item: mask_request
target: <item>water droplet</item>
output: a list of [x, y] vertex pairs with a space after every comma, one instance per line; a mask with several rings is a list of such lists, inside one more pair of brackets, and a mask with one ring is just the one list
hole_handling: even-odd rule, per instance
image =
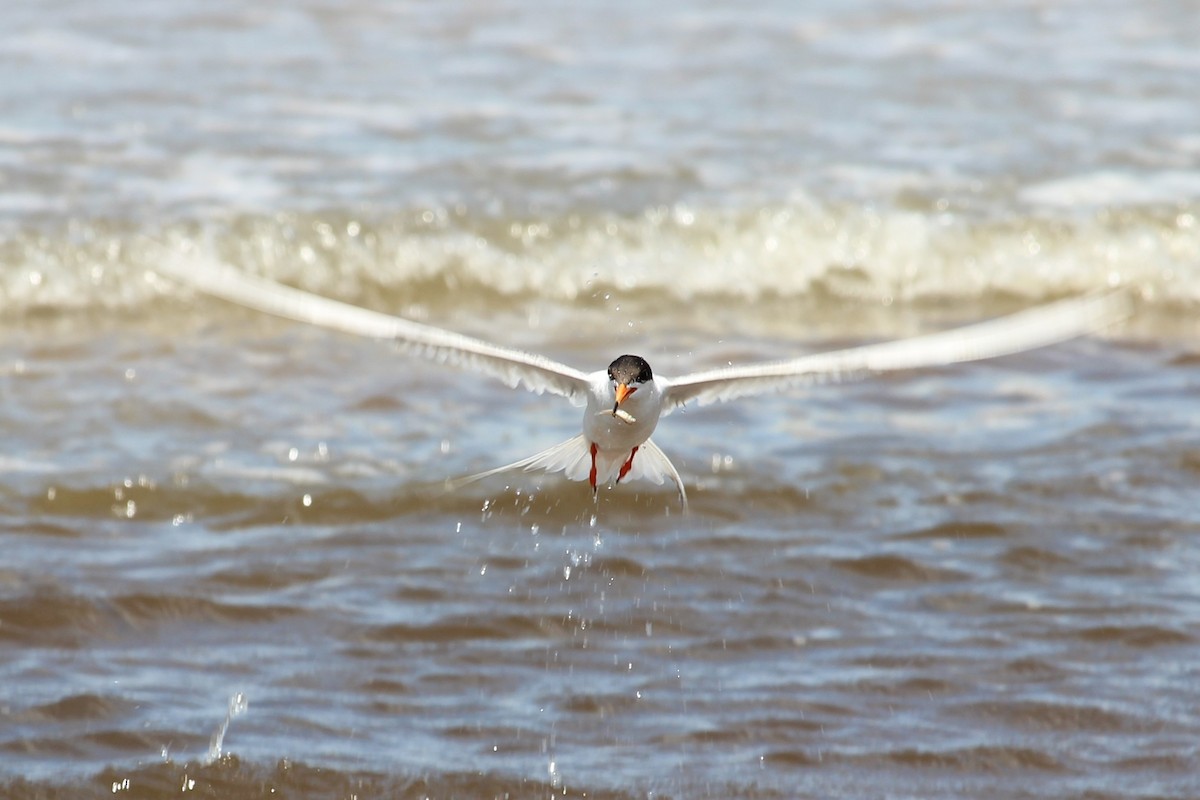
[[238, 692], [231, 696], [229, 703], [226, 717], [214, 732], [211, 738], [206, 763], [211, 764], [220, 758], [222, 753], [223, 741], [233, 718], [246, 712], [248, 708], [248, 700], [243, 692]]
[[305, 507], [310, 507], [312, 504], [312, 496], [307, 493], [303, 495], [302, 502]]

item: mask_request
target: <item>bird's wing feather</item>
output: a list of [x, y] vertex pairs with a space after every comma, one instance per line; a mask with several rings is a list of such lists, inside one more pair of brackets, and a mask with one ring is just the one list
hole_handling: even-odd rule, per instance
[[1003, 356], [1072, 339], [1115, 324], [1131, 315], [1131, 301], [1125, 292], [1117, 291], [1060, 301], [982, 323], [908, 339], [804, 356], [796, 359], [714, 369], [674, 378], [662, 378], [666, 412], [690, 402], [702, 405], [829, 380], [842, 380], [887, 371], [921, 368]]
[[513, 387], [520, 385], [536, 393], [548, 392], [567, 397], [577, 404], [585, 403], [589, 385], [586, 373], [539, 355], [495, 345], [464, 335], [328, 299], [268, 280], [245, 275], [223, 264], [199, 262], [175, 254], [164, 256], [155, 270], [200, 291], [236, 304], [293, 320], [370, 338], [390, 341], [432, 360], [476, 370], [490, 375]]

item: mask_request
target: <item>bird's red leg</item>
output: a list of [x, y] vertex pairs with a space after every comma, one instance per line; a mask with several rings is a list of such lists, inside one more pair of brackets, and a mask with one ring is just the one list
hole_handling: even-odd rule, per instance
[[590, 446], [591, 466], [589, 474], [589, 482], [595, 496], [597, 492], [597, 465], [596, 461], [597, 457], [598, 447], [594, 442]]
[[629, 456], [620, 469], [616, 482], [619, 483], [627, 475], [631, 468], [634, 457], [638, 450], [638, 446], [634, 446]]

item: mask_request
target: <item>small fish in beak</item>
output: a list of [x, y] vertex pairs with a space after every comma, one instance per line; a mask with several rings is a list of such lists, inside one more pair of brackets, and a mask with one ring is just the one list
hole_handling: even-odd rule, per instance
[[636, 422], [636, 418], [625, 410], [617, 408], [612, 411], [604, 410], [597, 412], [597, 416], [605, 416], [610, 415], [628, 424], [632, 424]]

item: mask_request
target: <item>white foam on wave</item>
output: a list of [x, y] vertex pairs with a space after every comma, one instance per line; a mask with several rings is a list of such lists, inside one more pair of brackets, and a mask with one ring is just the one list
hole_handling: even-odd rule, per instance
[[677, 207], [654, 208], [637, 217], [605, 216], [461, 223], [448, 216], [422, 232], [403, 225], [376, 227], [353, 243], [327, 228], [324, 257], [318, 244], [300, 245], [297, 260], [273, 254], [261, 271], [324, 292], [345, 290], [347, 266], [352, 278], [385, 287], [432, 281], [458, 292], [474, 287], [511, 296], [537, 296], [569, 303], [605, 291], [665, 294], [683, 302], [706, 298], [748, 303], [771, 297], [829, 296], [870, 303], [954, 299], [977, 300], [997, 295], [1039, 300], [1123, 284], [1141, 285], [1150, 295], [1200, 298], [1200, 277], [1193, 266], [1200, 261], [1200, 233], [1192, 213], [1160, 210], [1098, 213], [1070, 219], [1029, 217], [984, 221], [964, 219], [951, 213], [796, 203], [748, 212]]
[[1133, 173], [1110, 170], [1101, 171], [1066, 177], [1031, 185], [1019, 192], [1019, 199], [1033, 205], [1061, 208], [1086, 209], [1176, 204], [1200, 200], [1200, 170], [1179, 170]]
[[[136, 308], [186, 291], [157, 275], [155, 265], [167, 246], [346, 301], [419, 302], [421, 293], [571, 303], [605, 294], [670, 297], [681, 303], [709, 300], [744, 305], [771, 298], [833, 297], [852, 302], [985, 301], [993, 297], [1024, 298], [1031, 302], [1123, 284], [1138, 288], [1146, 299], [1191, 304], [1200, 300], [1200, 221], [1188, 207], [1132, 208], [979, 220], [940, 210], [877, 209], [855, 204], [823, 204], [803, 200], [748, 211], [679, 207], [655, 207], [639, 215], [594, 214], [519, 219], [474, 215], [463, 209], [429, 209], [372, 221], [346, 213], [237, 217], [220, 223], [182, 224], [150, 233], [95, 224], [76, 224], [61, 235], [29, 234], [0, 240], [0, 255], [9, 267], [0, 274], [0, 313], [10, 315], [36, 309]], [[1046, 192], [1064, 203], [1070, 191]]]

